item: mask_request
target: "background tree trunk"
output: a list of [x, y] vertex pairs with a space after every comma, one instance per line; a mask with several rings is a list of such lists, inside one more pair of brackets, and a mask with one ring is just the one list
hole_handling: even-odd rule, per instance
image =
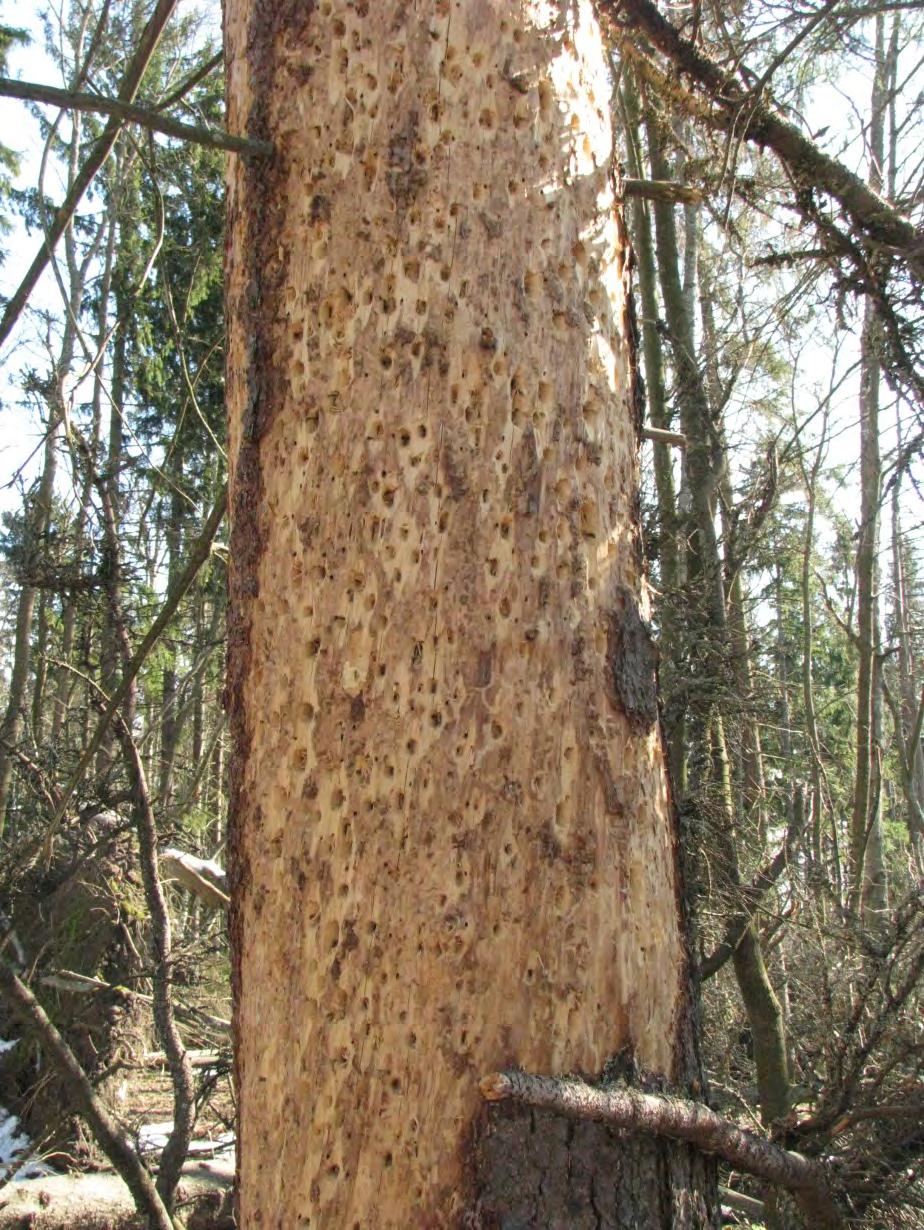
[[[856, 628], [858, 657], [856, 755], [850, 838], [850, 899], [855, 908], [877, 915], [886, 907], [880, 825], [880, 733], [878, 729], [879, 576], [878, 559], [882, 473], [879, 436], [880, 368], [880, 326], [873, 307], [866, 305], [861, 341], [860, 390], [860, 520], [857, 536], [856, 566]], [[870, 129], [870, 187], [878, 193], [883, 189], [884, 139], [887, 102], [887, 67], [885, 53], [885, 17], [880, 13], [876, 18], [876, 68], [872, 97]]]

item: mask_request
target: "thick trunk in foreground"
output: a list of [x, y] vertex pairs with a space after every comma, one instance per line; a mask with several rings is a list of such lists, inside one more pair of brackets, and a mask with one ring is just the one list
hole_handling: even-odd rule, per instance
[[590, 8], [482, 2], [308, 6], [229, 0], [226, 9], [230, 130], [276, 144], [272, 161], [231, 169], [228, 292], [233, 527], [229, 699], [235, 742], [232, 852], [241, 1225], [405, 1226], [528, 1225], [694, 1227], [711, 1223], [712, 1191], [705, 1162], [689, 1146], [623, 1138], [601, 1125], [537, 1127], [530, 1110], [483, 1111], [477, 1080], [500, 1066], [595, 1074], [620, 1050], [674, 1082], [691, 1076], [688, 973], [636, 515], [637, 427], [628, 337], [624, 239], [611, 185], [610, 85]]

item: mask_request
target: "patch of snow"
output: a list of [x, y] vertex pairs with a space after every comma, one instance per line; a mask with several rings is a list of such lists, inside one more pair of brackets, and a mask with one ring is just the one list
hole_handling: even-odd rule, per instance
[[8, 1040], [0, 1039], [0, 1055], [11, 1049], [18, 1043], [18, 1039]]
[[[143, 1153], [162, 1152], [173, 1129], [173, 1122], [165, 1122], [144, 1124], [138, 1129], [139, 1151]], [[189, 1156], [215, 1154], [234, 1148], [235, 1136], [233, 1132], [225, 1132], [208, 1139], [194, 1139], [189, 1143]]]
[[226, 1131], [208, 1139], [193, 1140], [190, 1144], [189, 1154], [203, 1154], [210, 1153], [215, 1154], [234, 1149], [236, 1142], [235, 1132]]
[[27, 1136], [19, 1130], [19, 1122], [17, 1118], [0, 1107], [0, 1171], [6, 1172], [12, 1165], [16, 1167], [14, 1173], [6, 1176], [13, 1181], [50, 1175], [54, 1172], [40, 1160], [29, 1153], [30, 1142]]
[[138, 1130], [139, 1149], [143, 1153], [164, 1150], [173, 1127], [172, 1121], [165, 1122], [142, 1124]]
[[13, 1160], [15, 1156], [28, 1146], [29, 1142], [26, 1136], [17, 1133], [18, 1119], [4, 1111], [0, 1111], [0, 1160], [0, 1164], [6, 1165]]

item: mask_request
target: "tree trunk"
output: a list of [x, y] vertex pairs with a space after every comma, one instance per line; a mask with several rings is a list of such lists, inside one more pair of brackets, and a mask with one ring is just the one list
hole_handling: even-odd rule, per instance
[[[658, 521], [657, 550], [658, 578], [662, 597], [660, 605], [662, 651], [659, 674], [665, 699], [663, 718], [673, 785], [680, 799], [686, 794], [686, 706], [680, 679], [684, 678], [682, 617], [679, 605], [683, 575], [683, 538], [677, 507], [671, 446], [657, 439], [652, 446]], [[633, 203], [630, 220], [637, 271], [638, 293], [641, 309], [641, 338], [646, 386], [646, 405], [649, 421], [656, 428], [669, 431], [674, 425], [666, 394], [657, 297], [657, 270], [648, 203], [639, 197]], [[637, 86], [631, 68], [623, 76], [623, 94], [631, 172], [641, 180], [646, 174], [640, 147], [640, 108]]]
[[[674, 387], [686, 442], [685, 462], [690, 498], [688, 532], [689, 598], [687, 618], [689, 693], [687, 728], [690, 747], [690, 799], [700, 815], [712, 822], [711, 846], [716, 856], [719, 883], [729, 897], [729, 912], [736, 911], [742, 886], [737, 843], [739, 837], [725, 732], [731, 650], [723, 578], [723, 565], [715, 527], [716, 497], [726, 468], [722, 440], [713, 421], [704, 380], [697, 359], [693, 319], [689, 310], [689, 296], [680, 281], [680, 267], [673, 205], [658, 201], [654, 208], [660, 283], [674, 366]], [[735, 974], [752, 1033], [763, 1122], [768, 1124], [786, 1114], [789, 1108], [789, 1070], [783, 1017], [766, 968], [754, 920], [733, 955]], [[652, 173], [656, 179], [669, 178], [670, 172], [659, 121], [650, 111], [646, 117]]]
[[[103, 479], [115, 524], [116, 538], [121, 531], [123, 507], [121, 474], [124, 463], [124, 440], [127, 342], [125, 324], [131, 301], [130, 272], [118, 259], [113, 275], [115, 314], [121, 326], [116, 333], [113, 349], [106, 467]], [[119, 630], [113, 625], [111, 611], [106, 607], [100, 634], [100, 682], [104, 695], [111, 696], [117, 685], [119, 676]], [[97, 752], [95, 770], [101, 776], [109, 772], [115, 755], [115, 735], [110, 727], [106, 732]], [[107, 574], [117, 566], [110, 552], [104, 555], [104, 570]]]
[[[910, 628], [905, 561], [906, 545], [902, 530], [899, 498], [900, 476], [896, 475], [892, 492], [892, 570], [894, 635], [898, 643], [897, 658], [900, 694], [899, 716], [896, 722], [896, 736], [902, 750], [899, 758], [909, 844], [918, 873], [924, 875], [924, 757], [917, 722], [919, 704], [916, 663]], [[900, 441], [900, 425], [897, 425], [897, 434]]]
[[[0, 840], [4, 834], [13, 779], [14, 753], [21, 735], [25, 712], [26, 698], [32, 654], [32, 625], [38, 592], [28, 575], [24, 578], [18, 599], [12, 662], [6, 708], [0, 727]], [[51, 516], [61, 421], [60, 414], [60, 400], [55, 389], [53, 405], [49, 410], [49, 421], [45, 442], [42, 473], [32, 506], [25, 511], [25, 568], [27, 573], [32, 571], [38, 561]], [[69, 329], [63, 348], [65, 356], [60, 365], [61, 372], [68, 371], [72, 350], [72, 339]]]
[[[828, 410], [824, 408], [822, 428], [810, 470], [806, 466], [805, 458], [800, 453], [799, 462], [805, 494], [805, 520], [801, 557], [800, 580], [802, 621], [802, 645], [801, 672], [805, 730], [810, 757], [812, 789], [811, 800], [812, 829], [811, 842], [813, 877], [816, 890], [829, 879], [839, 901], [842, 895], [837, 824], [832, 822], [832, 872], [829, 876], [824, 855], [824, 823], [826, 799], [824, 784], [823, 752], [817, 717], [813, 668], [814, 652], [812, 564], [815, 541], [815, 521], [819, 474], [827, 448], [828, 430]], [[816, 892], [815, 907], [823, 918], [827, 907], [824, 893]]]
[[[880, 361], [880, 328], [875, 309], [867, 303], [862, 329], [860, 375], [860, 512], [855, 569], [856, 581], [856, 625], [858, 656], [857, 711], [854, 787], [850, 832], [850, 899], [853, 906], [879, 913], [886, 907], [881, 861], [880, 798], [878, 765], [880, 752], [877, 736], [878, 579], [878, 556], [882, 475], [879, 439]], [[876, 67], [872, 96], [870, 135], [870, 187], [877, 192], [882, 191], [887, 80], [883, 14], [876, 16]]]
[[[160, 746], [158, 772], [158, 791], [160, 807], [165, 812], [169, 809], [172, 795], [174, 767], [182, 728], [182, 718], [178, 710], [179, 700], [177, 670], [177, 645], [172, 636], [166, 636], [162, 643], [162, 651], [165, 661], [162, 674], [162, 696], [160, 718]], [[168, 561], [168, 589], [174, 585], [182, 569], [183, 517], [185, 500], [181, 485], [183, 480], [183, 457], [180, 449], [172, 459], [171, 478], [175, 485], [170, 496], [168, 518], [165, 533]]]
[[226, 7], [230, 131], [274, 142], [270, 162], [232, 165], [229, 202], [228, 359], [233, 517], [228, 701], [235, 743], [231, 846], [241, 1225], [678, 1227], [711, 1225], [716, 1204], [708, 1164], [689, 1147], [631, 1137], [517, 1107], [483, 1111], [477, 1080], [500, 1066], [595, 1074], [620, 1050], [667, 1081], [690, 1081], [694, 1064], [674, 818], [665, 773], [636, 509], [638, 425], [628, 333], [625, 236], [611, 181], [610, 83], [591, 5], [513, 7], [495, 0], [435, 1], [410, 15], [403, 4], [292, 6], [263, 0], [230, 0]]

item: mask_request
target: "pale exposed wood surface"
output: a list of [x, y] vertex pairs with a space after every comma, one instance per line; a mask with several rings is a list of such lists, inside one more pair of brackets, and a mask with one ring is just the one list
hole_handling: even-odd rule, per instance
[[538, 1070], [595, 1072], [620, 1046], [632, 1044], [645, 1067], [671, 1072], [684, 970], [678, 926], [673, 835], [658, 726], [635, 733], [616, 699], [608, 653], [612, 621], [635, 593], [646, 611], [635, 510], [637, 447], [625, 338], [627, 276], [613, 194], [608, 80], [590, 7], [488, 2], [353, 5], [325, 2], [308, 11], [233, 0], [226, 5], [230, 131], [275, 143], [278, 159], [260, 174], [237, 162], [230, 181], [229, 348], [233, 533], [230, 702], [242, 766], [232, 845], [237, 968], [243, 1225], [447, 1226], [458, 1213], [481, 1073], [513, 1061]]

